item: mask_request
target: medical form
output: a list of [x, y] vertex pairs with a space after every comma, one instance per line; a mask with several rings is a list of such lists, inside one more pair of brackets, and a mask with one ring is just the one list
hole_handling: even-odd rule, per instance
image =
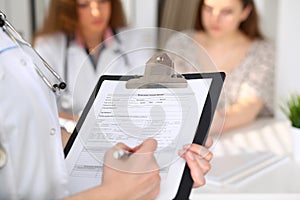
[[176, 194], [181, 178], [178, 174], [182, 174], [186, 162], [178, 156], [178, 151], [185, 144], [192, 143], [212, 80], [208, 78], [206, 79], [194, 79], [188, 80], [188, 88], [179, 88], [127, 89], [125, 86], [126, 81], [104, 80], [80, 129], [79, 133], [66, 158], [67, 167], [70, 177], [70, 192], [76, 193], [100, 184], [101, 182], [103, 167], [103, 158], [106, 151], [118, 142], [122, 142], [131, 147], [138, 145], [144, 140], [148, 138], [155, 138], [158, 143], [158, 147], [154, 155], [160, 168], [161, 182], [161, 193], [158, 199], [170, 199]]

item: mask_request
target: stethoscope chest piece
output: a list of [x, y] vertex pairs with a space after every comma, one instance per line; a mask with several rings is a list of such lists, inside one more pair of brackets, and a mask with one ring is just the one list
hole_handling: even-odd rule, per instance
[[0, 169], [4, 168], [5, 164], [6, 166], [7, 160], [7, 154], [4, 148], [0, 142]]

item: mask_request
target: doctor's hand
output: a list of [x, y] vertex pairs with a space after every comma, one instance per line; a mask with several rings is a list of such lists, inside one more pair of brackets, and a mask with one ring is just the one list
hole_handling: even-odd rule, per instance
[[205, 179], [204, 177], [206, 173], [210, 170], [211, 166], [210, 167], [210, 162], [213, 156], [213, 154], [207, 149], [212, 146], [213, 142], [212, 138], [208, 137], [205, 144], [205, 147], [197, 144], [184, 145], [183, 149], [179, 151], [179, 155], [186, 160], [187, 163], [190, 169], [192, 178], [194, 182], [193, 186], [194, 188], [202, 186], [205, 184]]
[[[122, 143], [119, 143], [113, 148], [106, 152], [103, 173], [102, 187], [105, 187], [109, 193], [113, 195], [113, 199], [154, 199], [158, 196], [160, 189], [160, 183], [159, 168], [153, 154], [157, 147], [157, 142], [153, 139], [146, 139], [143, 143], [136, 147], [132, 149]], [[114, 153], [119, 149], [125, 150], [132, 153], [124, 158], [118, 159], [114, 158]]]

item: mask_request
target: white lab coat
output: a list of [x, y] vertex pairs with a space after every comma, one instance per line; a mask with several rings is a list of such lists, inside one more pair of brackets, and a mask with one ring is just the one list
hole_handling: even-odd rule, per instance
[[[67, 40], [65, 35], [61, 33], [38, 38], [35, 45], [36, 49], [51, 66], [56, 69], [59, 74], [63, 77], [65, 77], [64, 71], [66, 66], [66, 62], [65, 59], [67, 59], [68, 74], [67, 81], [68, 89], [72, 97], [73, 103], [73, 114], [77, 114], [83, 109], [95, 86], [100, 76], [104, 74], [117, 75], [136, 74], [141, 75], [144, 73], [144, 65], [152, 55], [155, 49], [156, 33], [153, 31], [147, 31], [140, 29], [135, 29], [137, 30], [122, 31], [115, 37], [113, 37], [105, 41], [106, 48], [100, 53], [96, 73], [84, 49], [78, 45], [75, 41], [71, 42], [67, 49]], [[125, 62], [127, 58], [128, 63]]]
[[57, 112], [54, 95], [34, 70], [31, 59], [7, 37], [1, 29], [0, 34], [0, 81], [0, 141], [8, 155], [8, 160], [4, 168], [0, 169], [0, 199], [27, 199], [31, 200], [52, 199], [58, 199], [68, 195], [67, 187], [68, 179], [68, 175], [65, 166]]

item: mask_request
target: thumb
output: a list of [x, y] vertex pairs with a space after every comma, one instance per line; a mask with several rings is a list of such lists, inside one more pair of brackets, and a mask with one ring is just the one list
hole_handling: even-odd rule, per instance
[[115, 145], [115, 149], [120, 150], [120, 149], [128, 151], [130, 151], [130, 152], [134, 150], [132, 149], [123, 143], [121, 142], [120, 142]]
[[155, 139], [149, 138], [151, 139], [147, 139], [142, 143], [138, 146], [133, 149], [134, 152], [139, 153], [153, 153], [157, 148], [157, 141]]
[[159, 167], [154, 156], [154, 152], [156, 151], [157, 147], [157, 141], [154, 139], [146, 139], [145, 141], [138, 146], [133, 149], [133, 153], [134, 152], [130, 158], [131, 159], [136, 163], [138, 163], [139, 164], [135, 164], [134, 167], [135, 172], [140, 173], [144, 173], [153, 172], [158, 173], [159, 171]]

